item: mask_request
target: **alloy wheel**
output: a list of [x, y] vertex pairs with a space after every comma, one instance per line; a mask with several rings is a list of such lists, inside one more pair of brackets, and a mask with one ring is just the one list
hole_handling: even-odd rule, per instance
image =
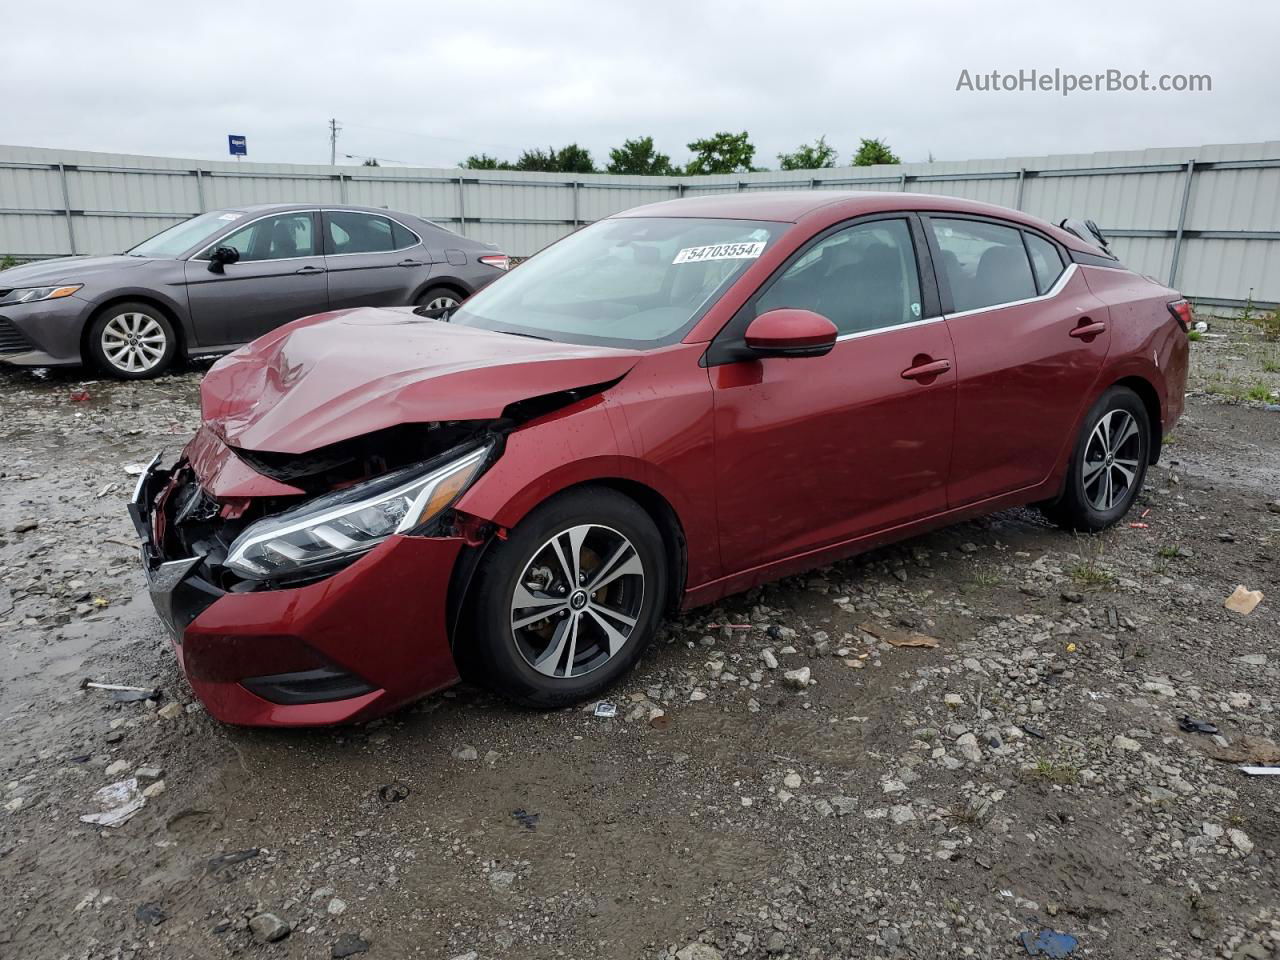
[[443, 295], [432, 299], [425, 304], [425, 308], [430, 310], [441, 309], [450, 309], [455, 308], [459, 305], [459, 301], [451, 296]]
[[527, 663], [538, 672], [553, 678], [575, 678], [593, 672], [619, 653], [634, 631], [644, 602], [645, 572], [641, 557], [629, 539], [613, 528], [596, 524], [581, 524], [559, 532], [537, 550], [517, 580], [511, 603], [511, 630], [516, 647]]
[[156, 319], [146, 314], [137, 312], [126, 312], [113, 317], [104, 327], [101, 336], [102, 351], [108, 362], [121, 371], [134, 374], [147, 372], [157, 366], [164, 357], [168, 345], [165, 331]]
[[1136, 418], [1124, 409], [1113, 409], [1104, 414], [1091, 433], [1082, 463], [1082, 488], [1086, 498], [1095, 509], [1102, 512], [1110, 511], [1128, 496], [1137, 478], [1140, 458], [1142, 454], [1142, 440]]

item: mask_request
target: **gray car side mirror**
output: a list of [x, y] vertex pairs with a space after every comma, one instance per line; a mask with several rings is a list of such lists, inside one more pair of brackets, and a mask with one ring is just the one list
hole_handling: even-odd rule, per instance
[[240, 253], [236, 248], [225, 245], [220, 245], [213, 248], [209, 256], [209, 271], [217, 273], [224, 273], [224, 265], [237, 262], [240, 258]]

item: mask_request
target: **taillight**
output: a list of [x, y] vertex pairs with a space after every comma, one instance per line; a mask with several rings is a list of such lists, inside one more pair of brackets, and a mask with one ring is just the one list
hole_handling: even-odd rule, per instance
[[504, 271], [509, 270], [509, 258], [504, 254], [493, 254], [491, 255], [483, 255], [478, 257], [479, 262], [491, 267]]
[[1185, 300], [1179, 300], [1168, 304], [1168, 309], [1178, 322], [1184, 332], [1190, 331], [1192, 323], [1192, 309], [1190, 303]]

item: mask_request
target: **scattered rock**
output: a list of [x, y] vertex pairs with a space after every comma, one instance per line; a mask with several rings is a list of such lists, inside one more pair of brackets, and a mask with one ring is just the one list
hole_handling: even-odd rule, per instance
[[1131, 752], [1138, 752], [1142, 750], [1142, 745], [1138, 741], [1123, 735], [1116, 735], [1113, 739], [1112, 744], [1116, 749]]
[[469, 762], [479, 760], [479, 755], [477, 749], [469, 744], [464, 744], [455, 748], [452, 752], [453, 758], [462, 761]]
[[331, 950], [331, 957], [336, 960], [367, 952], [370, 948], [370, 944], [359, 936], [355, 934], [348, 933], [340, 936], [333, 944]]
[[677, 960], [722, 960], [722, 954], [714, 948], [706, 944], [700, 943], [692, 943], [683, 948], [676, 953]]
[[804, 666], [797, 669], [786, 671], [783, 676], [785, 681], [788, 685], [798, 689], [804, 689], [809, 685], [811, 677], [811, 670], [809, 666]]
[[248, 925], [255, 941], [262, 943], [271, 943], [280, 941], [289, 935], [291, 931], [291, 925], [272, 913], [259, 913], [251, 918]]

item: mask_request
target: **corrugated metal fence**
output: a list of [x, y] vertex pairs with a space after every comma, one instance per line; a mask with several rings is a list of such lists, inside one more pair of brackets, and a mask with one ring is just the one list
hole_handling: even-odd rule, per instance
[[0, 255], [30, 258], [117, 252], [180, 220], [203, 211], [264, 202], [343, 202], [387, 207], [425, 216], [471, 237], [497, 242], [509, 254], [527, 256], [581, 225], [640, 204], [713, 192], [790, 189], [903, 190], [959, 196], [1015, 207], [1056, 223], [1067, 215], [1096, 219], [1126, 265], [1175, 285], [1200, 303], [1237, 307], [1247, 299], [1267, 307], [1280, 303], [1280, 142], [1087, 154], [676, 178], [552, 174], [392, 167], [341, 167], [190, 160], [0, 146]]

